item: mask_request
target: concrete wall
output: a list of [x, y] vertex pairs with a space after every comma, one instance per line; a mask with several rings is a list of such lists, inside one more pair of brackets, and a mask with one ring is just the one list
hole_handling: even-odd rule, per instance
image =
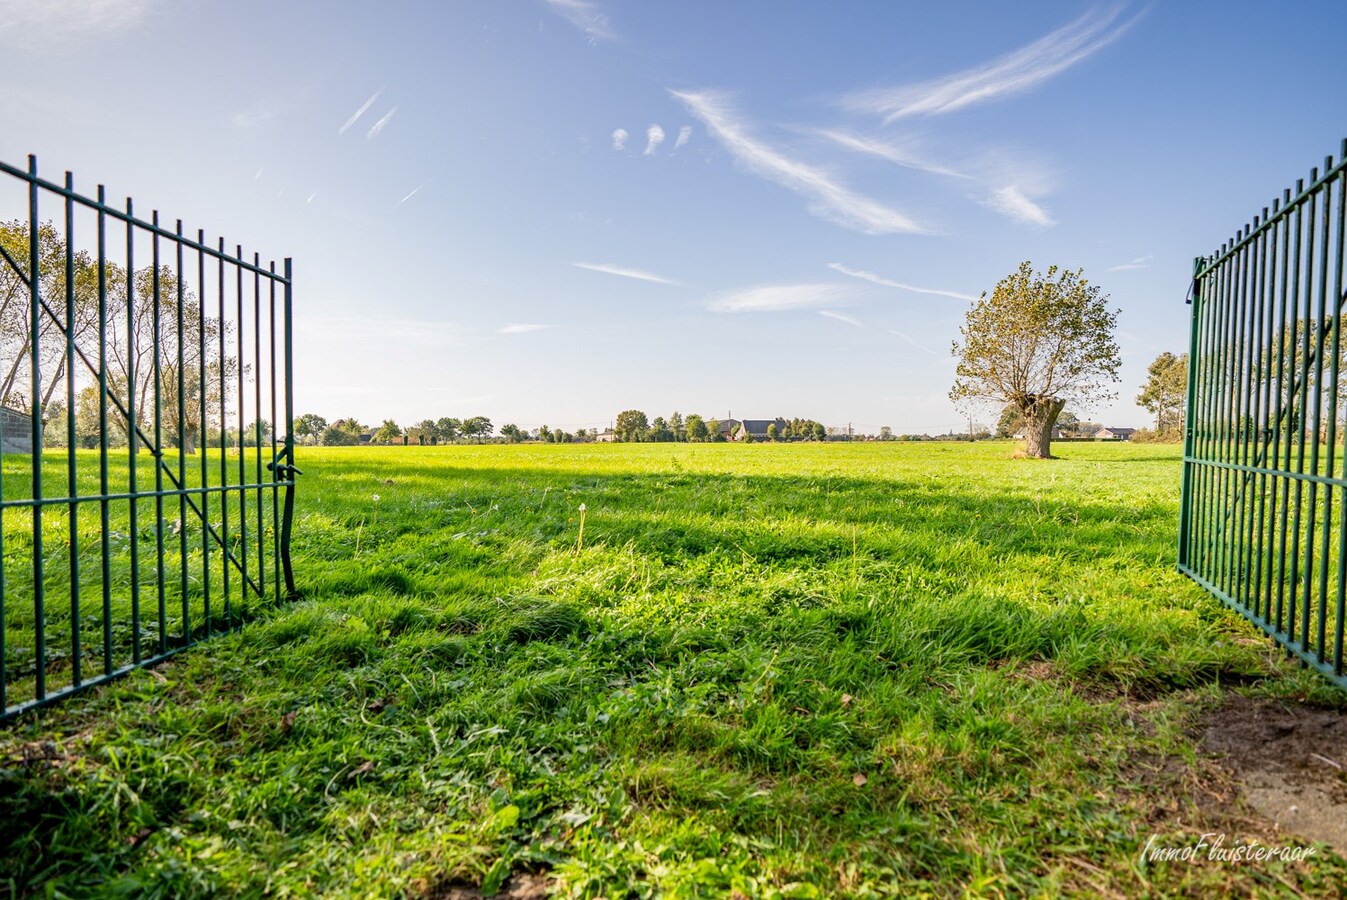
[[0, 405], [0, 453], [31, 453], [32, 448], [31, 435], [31, 418], [26, 414]]

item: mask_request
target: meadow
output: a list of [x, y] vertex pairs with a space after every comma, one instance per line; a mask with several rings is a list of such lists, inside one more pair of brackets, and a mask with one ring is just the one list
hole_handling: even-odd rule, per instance
[[21, 896], [477, 896], [529, 881], [565, 897], [789, 897], [1329, 894], [1347, 881], [1347, 863], [1327, 850], [1304, 862], [1241, 866], [1145, 862], [1140, 852], [1150, 838], [1182, 845], [1223, 820], [1193, 785], [1218, 775], [1198, 753], [1196, 727], [1235, 692], [1347, 709], [1340, 692], [1285, 660], [1252, 628], [1174, 570], [1181, 454], [1176, 446], [1060, 444], [1056, 461], [1012, 460], [1009, 442], [973, 444], [601, 445], [303, 448], [295, 545], [299, 600], [251, 604], [246, 629], [199, 645], [165, 663], [0, 727], [0, 889]]

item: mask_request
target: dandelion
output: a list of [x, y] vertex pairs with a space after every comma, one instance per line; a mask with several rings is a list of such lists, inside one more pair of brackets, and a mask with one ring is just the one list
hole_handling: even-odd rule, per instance
[[378, 494], [374, 494], [372, 498], [375, 503], [379, 502], [380, 500], [380, 495]]

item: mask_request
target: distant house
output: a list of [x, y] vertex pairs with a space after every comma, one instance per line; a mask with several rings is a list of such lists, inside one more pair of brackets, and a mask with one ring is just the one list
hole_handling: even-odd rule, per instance
[[1104, 440], [1130, 441], [1137, 429], [1133, 428], [1117, 427], [1099, 429], [1094, 435], [1095, 439]]
[[8, 407], [0, 406], [0, 454], [5, 453], [27, 454], [32, 452], [32, 421], [28, 414]]
[[733, 418], [727, 418], [722, 420], [718, 420], [719, 433], [725, 440], [730, 441], [736, 440], [735, 436], [741, 424], [741, 421]]
[[610, 428], [608, 428], [596, 435], [594, 439], [597, 442], [603, 442], [608, 443], [616, 441], [616, 433]]
[[775, 424], [778, 439], [783, 438], [788, 424], [785, 419], [779, 418], [768, 420], [742, 420], [734, 430], [731, 439], [736, 440], [743, 440], [747, 435], [754, 440], [764, 441], [769, 439], [769, 428]]

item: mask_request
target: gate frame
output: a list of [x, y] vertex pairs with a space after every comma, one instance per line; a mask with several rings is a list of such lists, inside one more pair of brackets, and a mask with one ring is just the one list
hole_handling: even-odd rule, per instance
[[[31, 394], [31, 497], [5, 500], [0, 492], [0, 512], [28, 507], [32, 510], [34, 645], [33, 697], [18, 703], [9, 703], [5, 621], [6, 579], [0, 556], [0, 722], [165, 660], [210, 637], [237, 630], [247, 623], [230, 612], [229, 567], [240, 575], [239, 598], [267, 599], [263, 504], [266, 492], [271, 491], [271, 587], [278, 602], [282, 577], [287, 600], [297, 596], [291, 554], [296, 483], [293, 396], [293, 259], [263, 267], [258, 253], [246, 260], [240, 244], [231, 255], [220, 237], [217, 248], [206, 243], [204, 229], [193, 239], [185, 235], [180, 218], [173, 231], [161, 226], [157, 210], [148, 222], [136, 216], [129, 196], [124, 211], [108, 206], [102, 184], [95, 199], [76, 193], [70, 171], [60, 185], [39, 177], [36, 156], [29, 155], [26, 170], [0, 160], [0, 173], [27, 183], [28, 266], [23, 266], [0, 244], [0, 268], [12, 271], [28, 291]], [[135, 237], [148, 235], [153, 248], [154, 417], [152, 436], [135, 415], [135, 372], [127, 371], [126, 404], [108, 385], [107, 336], [117, 325], [106, 316], [108, 295], [106, 237], [108, 219], [123, 224], [126, 237], [127, 331], [133, 331]], [[58, 506], [67, 507], [70, 548], [71, 683], [48, 691], [42, 510]], [[56, 377], [66, 379], [68, 484], [63, 498], [43, 494], [44, 423], [37, 409], [41, 395], [41, 326], [50, 320], [65, 348]], [[81, 667], [78, 509], [82, 503], [100, 506], [103, 621], [101, 673], [86, 676]], [[201, 485], [187, 487], [184, 440], [187, 400], [184, 352], [184, 250], [197, 253], [199, 367]], [[74, 211], [77, 205], [97, 214], [98, 334], [95, 364], [74, 336]], [[112, 646], [109, 528], [109, 502], [128, 501], [131, 526], [131, 662], [117, 666]], [[163, 437], [163, 391], [172, 378], [162, 378], [160, 343], [160, 288], [160, 241], [167, 241], [175, 256], [178, 442], [176, 471], [169, 461]], [[80, 494], [75, 478], [75, 369], [77, 360], [96, 377], [99, 399], [98, 494]], [[207, 256], [215, 260], [218, 270], [220, 397], [220, 485], [209, 483], [206, 457], [212, 448], [207, 424], [205, 306]], [[158, 652], [145, 655], [141, 647], [137, 513], [142, 500], [153, 500], [158, 561], [152, 586], [159, 598]], [[41, 289], [39, 200], [45, 195], [57, 196], [64, 213], [65, 324]], [[225, 268], [236, 272], [238, 322], [237, 380], [239, 482], [228, 482], [226, 440], [225, 357]], [[169, 635], [165, 622], [165, 498], [178, 498], [181, 569], [182, 632]], [[188, 509], [202, 530], [204, 634], [196, 634], [189, 615]], [[237, 492], [243, 517], [249, 493], [256, 497], [258, 558], [254, 581], [247, 568], [247, 521], [240, 521], [242, 564], [230, 545], [228, 499]], [[246, 321], [253, 323], [255, 473], [251, 481], [245, 463], [243, 330]], [[113, 493], [109, 485], [109, 406], [127, 424], [129, 491]], [[262, 413], [262, 280], [268, 284], [271, 393], [269, 420]], [[210, 583], [211, 547], [217, 548], [223, 577], [224, 626], [212, 621]], [[277, 443], [277, 289], [280, 284], [285, 437]], [[142, 490], [136, 480], [137, 459], [143, 447], [154, 459], [154, 490]], [[271, 428], [270, 480], [262, 478], [262, 423]], [[244, 320], [244, 272], [254, 275], [252, 320]], [[220, 494], [223, 537], [209, 520], [209, 494]], [[3, 551], [4, 527], [0, 519], [0, 547]]]
[[[1290, 189], [1211, 256], [1195, 258], [1190, 294], [1191, 318], [1177, 568], [1226, 605], [1241, 614], [1307, 667], [1314, 669], [1345, 690], [1344, 623], [1347, 611], [1347, 448], [1339, 455], [1337, 425], [1343, 352], [1342, 319], [1347, 312], [1344, 288], [1344, 228], [1347, 223], [1347, 140], [1342, 141], [1338, 163], [1326, 156], [1322, 175], [1312, 169], [1308, 188], [1303, 179]], [[1271, 478], [1274, 508], [1278, 481], [1284, 480], [1275, 612], [1273, 616], [1272, 531], [1277, 522], [1268, 520], [1262, 495]], [[1259, 478], [1257, 541], [1250, 512], [1247, 555], [1242, 533], [1235, 548], [1225, 529], [1238, 510], [1243, 531], [1250, 485]], [[1293, 365], [1300, 344], [1300, 371], [1282, 372], [1287, 333], [1272, 330], [1274, 308], [1283, 327], [1289, 307], [1294, 325], [1290, 354]], [[1283, 609], [1287, 552], [1287, 508], [1293, 482], [1296, 495], [1289, 599]], [[1338, 497], [1336, 577], [1332, 599], [1333, 635], [1328, 636], [1330, 536], [1335, 529], [1333, 503]], [[1302, 420], [1295, 426], [1301, 445], [1295, 469], [1291, 469], [1291, 424], [1298, 401]], [[1322, 484], [1324, 513], [1316, 582], [1317, 489]], [[1302, 490], [1310, 486], [1306, 544], [1300, 546]], [[1240, 255], [1251, 248], [1260, 270], [1228, 272], [1222, 266], [1246, 264]], [[1271, 403], [1271, 346], [1277, 345], [1276, 421]], [[1204, 383], [1204, 345], [1223, 368]], [[1203, 333], [1204, 315], [1210, 307], [1221, 318], [1220, 332]], [[1280, 458], [1282, 430], [1286, 430], [1285, 468], [1267, 462], [1271, 447]], [[1271, 231], [1273, 271], [1268, 281], [1267, 248], [1256, 243]], [[1218, 438], [1202, 430], [1201, 416], [1220, 420]], [[1325, 473], [1319, 473], [1319, 445], [1326, 432], [1328, 450]], [[1316, 286], [1319, 306], [1312, 354], [1310, 335]], [[1263, 299], [1269, 303], [1267, 343], [1254, 348], [1263, 338]], [[1263, 406], [1258, 404], [1255, 374], [1266, 378]], [[1327, 378], [1329, 411], [1326, 429], [1320, 426]], [[1233, 378], [1227, 377], [1228, 355], [1238, 351]], [[1314, 382], [1313, 428], [1309, 416], [1311, 376]], [[1312, 440], [1310, 470], [1306, 472], [1305, 443]], [[1250, 311], [1256, 288], [1259, 318], [1256, 323]], [[1296, 604], [1302, 561], [1304, 592]], [[1248, 569], [1256, 565], [1252, 590], [1247, 583]], [[1210, 537], [1194, 534], [1195, 518]], [[1337, 238], [1330, 268], [1329, 237]], [[1268, 353], [1268, 373], [1261, 372], [1263, 352]], [[1303, 321], [1300, 316], [1302, 279], [1305, 288]], [[1322, 196], [1321, 220], [1316, 224], [1316, 204]], [[1264, 590], [1262, 563], [1267, 556], [1267, 582]], [[1280, 234], [1283, 257], [1278, 261], [1276, 240]], [[1331, 366], [1324, 366], [1323, 353], [1332, 352]], [[1295, 237], [1290, 237], [1290, 219], [1295, 215]], [[1302, 242], [1309, 251], [1302, 263]], [[1221, 558], [1212, 569], [1212, 553]]]

